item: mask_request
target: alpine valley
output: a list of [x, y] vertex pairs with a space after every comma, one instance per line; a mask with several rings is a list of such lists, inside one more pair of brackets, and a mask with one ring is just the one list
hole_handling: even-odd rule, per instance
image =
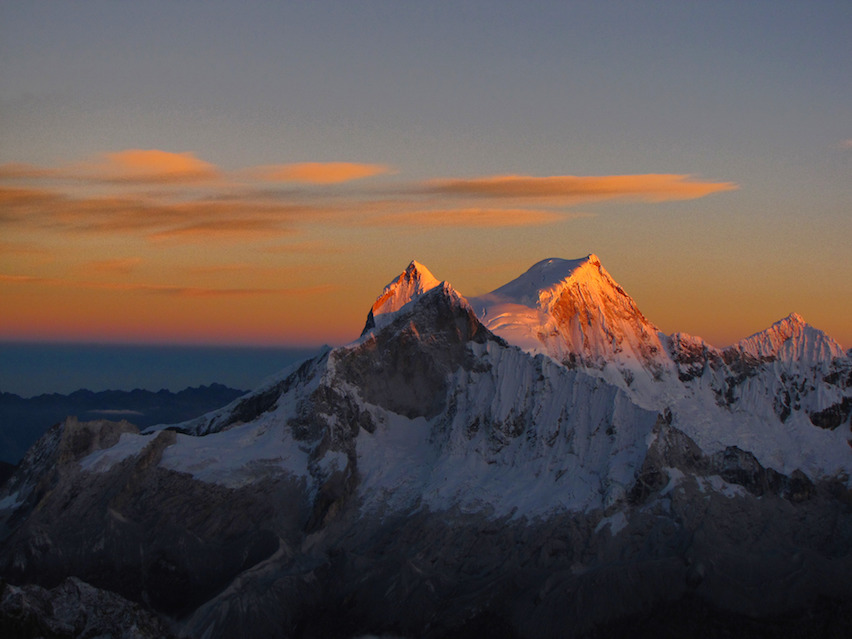
[[127, 422], [66, 420], [37, 441], [0, 492], [0, 635], [7, 636], [84, 637], [472, 637], [847, 637], [852, 627], [852, 353], [795, 314], [723, 350], [687, 334], [662, 335], [592, 254], [580, 260], [547, 259], [488, 295], [467, 299], [415, 261], [377, 297], [360, 338], [291, 367], [222, 409], [187, 422], [139, 429]]

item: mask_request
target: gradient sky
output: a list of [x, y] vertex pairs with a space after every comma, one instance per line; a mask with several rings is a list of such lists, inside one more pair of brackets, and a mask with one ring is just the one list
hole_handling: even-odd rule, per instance
[[340, 344], [358, 336], [370, 306], [385, 285], [415, 258], [466, 296], [487, 293], [546, 257], [576, 258], [594, 252], [650, 319], [666, 332], [687, 331], [723, 347], [795, 311], [850, 348], [852, 331], [852, 1], [587, 2], [21, 2], [0, 0], [0, 339], [255, 344]]

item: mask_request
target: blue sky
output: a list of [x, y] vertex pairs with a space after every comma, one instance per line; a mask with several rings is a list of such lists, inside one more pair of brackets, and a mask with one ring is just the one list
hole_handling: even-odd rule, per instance
[[[595, 254], [663, 331], [687, 330], [720, 345], [761, 329], [793, 310], [852, 347], [852, 174], [852, 2], [472, 2], [448, 3], [357, 2], [0, 2], [0, 163], [56, 170], [127, 150], [152, 149], [195, 157], [222, 172], [305, 163], [347, 162], [388, 167], [381, 176], [323, 190], [322, 205], [357, 202], [344, 217], [295, 220], [274, 259], [255, 257], [264, 251], [231, 242], [165, 248], [137, 238], [49, 236], [50, 223], [9, 225], [3, 232], [0, 295], [31, 312], [0, 326], [0, 338], [92, 339], [81, 327], [96, 321], [83, 312], [102, 301], [93, 292], [57, 299], [56, 282], [95, 263], [121, 266], [114, 275], [141, 287], [212, 289], [197, 274], [218, 264], [271, 283], [286, 292], [309, 287], [316, 295], [295, 305], [281, 303], [262, 327], [235, 320], [230, 338], [224, 325], [207, 337], [216, 342], [340, 342], [357, 333], [365, 310], [383, 286], [414, 257], [466, 294], [475, 295], [498, 286], [542, 258]], [[459, 202], [411, 202], [412, 185], [489, 176], [608, 176], [671, 174], [738, 187], [694, 198], [650, 202], [622, 196], [549, 208], [559, 223], [507, 223], [386, 225], [369, 218], [369, 205], [399, 206], [409, 221], [427, 205], [442, 212], [470, 209]], [[115, 340], [187, 341], [191, 332], [169, 324], [150, 336], [116, 314]], [[7, 177], [1, 186], [44, 190], [67, 197], [96, 189], [91, 183], [36, 180]], [[24, 332], [51, 303], [77, 319], [66, 328]], [[301, 185], [281, 184], [279, 198], [292, 191], [300, 206], [321, 197]], [[170, 199], [223, 197], [188, 189]], [[528, 211], [536, 203], [524, 200], [510, 209]], [[311, 334], [311, 325], [324, 325], [327, 335]], [[127, 298], [123, 307], [141, 307], [144, 301]], [[323, 324], [331, 312], [341, 320], [336, 326]], [[216, 313], [214, 306], [181, 313]]]

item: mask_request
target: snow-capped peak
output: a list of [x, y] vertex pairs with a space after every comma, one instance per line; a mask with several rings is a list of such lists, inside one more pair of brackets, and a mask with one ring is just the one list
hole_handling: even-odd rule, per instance
[[[634, 302], [606, 271], [596, 255], [590, 254], [583, 258], [572, 260], [550, 258], [537, 263], [521, 276], [488, 294], [469, 300], [487, 328], [512, 343], [532, 352], [543, 352], [562, 362], [598, 369], [614, 364], [618, 368], [655, 370], [670, 364], [655, 326], [646, 320]], [[633, 374], [622, 371], [615, 376], [625, 380], [633, 380]]]
[[441, 283], [427, 268], [413, 259], [403, 272], [386, 286], [371, 308], [366, 325], [363, 332], [379, 327], [389, 322], [392, 314], [398, 311], [404, 306], [437, 286]]
[[548, 258], [537, 263], [530, 268], [522, 275], [479, 299], [486, 303], [486, 298], [521, 304], [533, 308], [540, 307], [556, 297], [569, 280], [575, 280], [582, 276], [584, 269], [602, 269], [600, 259], [595, 254], [590, 254], [584, 258], [572, 260], [556, 258]]
[[823, 332], [806, 323], [798, 313], [792, 313], [786, 317], [774, 323], [768, 328], [740, 341], [734, 348], [757, 359], [777, 359], [790, 362], [797, 361], [806, 363], [830, 360], [835, 357], [843, 357], [844, 351], [840, 344]]
[[783, 323], [795, 325], [804, 325], [807, 323], [802, 316], [797, 313], [793, 312], [783, 319], [778, 322], [779, 324]]

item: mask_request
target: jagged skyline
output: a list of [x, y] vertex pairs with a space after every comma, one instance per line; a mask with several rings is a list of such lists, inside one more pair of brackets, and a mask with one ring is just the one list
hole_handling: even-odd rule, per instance
[[435, 7], [383, 2], [345, 3], [42, 3], [0, 4], [0, 116], [3, 122], [0, 149], [0, 340], [307, 345], [341, 344], [357, 337], [375, 292], [414, 258], [469, 298], [482, 295], [543, 259], [596, 254], [654, 324], [668, 334], [687, 331], [723, 348], [795, 312], [848, 347], [852, 346], [852, 215], [849, 47], [852, 10], [846, 3], [646, 4], [602, 3], [478, 3]]
[[[628, 295], [593, 256], [571, 261], [545, 260], [473, 304], [414, 261], [379, 294], [360, 339], [293, 364], [225, 406], [183, 422], [137, 429], [132, 423], [68, 418], [42, 435], [0, 489], [0, 569], [6, 582], [0, 609], [11, 629], [72, 623], [107, 634], [133, 611], [149, 613], [149, 628], [162, 618], [176, 635], [196, 637], [319, 636], [482, 637], [695, 636], [719, 631], [733, 638], [778, 633], [842, 636], [851, 617], [852, 517], [848, 504], [851, 461], [852, 361], [829, 337], [794, 316], [723, 352], [686, 335], [666, 340], [654, 334]], [[512, 344], [517, 324], [535, 327], [536, 343]], [[473, 312], [478, 303], [486, 306], [494, 333]], [[162, 630], [133, 626], [143, 636], [162, 636]], [[559, 352], [560, 339], [577, 352]]]

